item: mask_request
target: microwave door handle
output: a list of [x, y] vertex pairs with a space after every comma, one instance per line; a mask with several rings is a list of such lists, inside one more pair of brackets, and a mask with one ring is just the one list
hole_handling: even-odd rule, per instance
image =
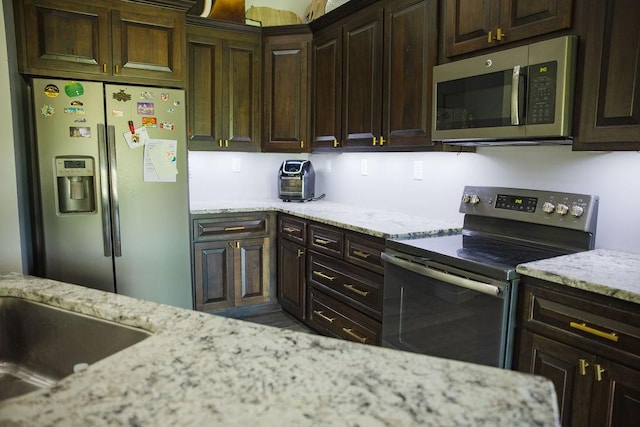
[[511, 125], [516, 126], [520, 126], [520, 90], [521, 68], [520, 64], [513, 67], [511, 93]]

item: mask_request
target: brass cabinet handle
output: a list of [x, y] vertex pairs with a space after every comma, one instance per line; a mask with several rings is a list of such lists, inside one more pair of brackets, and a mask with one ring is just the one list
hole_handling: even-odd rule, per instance
[[605, 369], [600, 366], [602, 365], [598, 364], [595, 364], [595, 378], [598, 382], [602, 381], [602, 375], [605, 371]]
[[234, 226], [230, 227], [226, 227], [225, 226], [224, 231], [238, 231], [243, 230], [247, 227], [243, 226]]
[[377, 139], [375, 136], [372, 138], [373, 144], [374, 147], [377, 143]]
[[314, 310], [313, 313], [325, 320], [329, 322], [329, 323], [333, 323], [335, 320], [335, 318], [331, 318], [325, 315], [324, 315], [323, 311], [318, 310]]
[[383, 136], [381, 136], [379, 142], [380, 146], [384, 145], [385, 141], [386, 142]]
[[570, 327], [577, 329], [582, 331], [614, 342], [618, 342], [619, 338], [615, 333], [610, 332], [604, 332], [594, 328], [588, 326], [584, 323], [576, 323], [578, 322], [570, 322]]
[[304, 255], [304, 251], [300, 249], [298, 249], [297, 252], [297, 257], [299, 258]]
[[300, 230], [295, 228], [288, 227], [284, 227], [283, 230], [289, 233], [300, 232]]
[[338, 147], [339, 143], [335, 138], [333, 141], [333, 147], [336, 148]]
[[117, 63], [115, 66], [115, 73], [118, 74], [120, 73], [119, 65]]
[[493, 39], [493, 35], [491, 29], [489, 32], [488, 30], [487, 37], [487, 43], [492, 43]]
[[502, 30], [499, 26], [496, 31], [496, 39], [497, 41], [501, 41], [504, 38], [506, 38], [506, 34], [502, 32]]
[[322, 278], [332, 281], [336, 279], [336, 277], [332, 277], [325, 274], [319, 271], [313, 271], [313, 274]]
[[353, 285], [351, 284], [344, 284], [343, 287], [361, 296], [365, 297], [371, 292], [367, 291], [364, 291], [357, 288]]
[[225, 147], [228, 147], [229, 143], [229, 141], [227, 140], [225, 140]]
[[300, 142], [300, 148], [304, 148], [304, 142], [302, 139]]
[[343, 326], [342, 330], [347, 334], [361, 343], [366, 343], [367, 338], [359, 335], [354, 332], [353, 332], [352, 328], [344, 328]]
[[230, 247], [235, 248], [240, 248], [240, 242], [238, 241], [231, 241], [228, 243]]
[[333, 242], [323, 239], [316, 238], [315, 237], [314, 242], [321, 245], [326, 245]]
[[581, 358], [580, 360], [579, 358], [579, 363], [580, 375], [585, 376], [586, 374], [586, 368], [591, 365], [588, 364], [586, 360]]
[[103, 63], [103, 73], [107, 73], [107, 64], [105, 63]]
[[222, 148], [223, 144], [223, 143], [222, 139], [219, 139], [218, 142], [220, 148]]
[[358, 250], [354, 250], [353, 253], [355, 255], [362, 258], [367, 259], [371, 254], [363, 252]]

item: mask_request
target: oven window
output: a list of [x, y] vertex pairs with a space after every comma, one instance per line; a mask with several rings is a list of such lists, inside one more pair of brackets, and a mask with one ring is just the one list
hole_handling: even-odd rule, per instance
[[437, 111], [436, 130], [476, 128], [511, 126], [511, 92], [512, 70], [498, 72], [438, 83], [437, 88]]
[[393, 265], [387, 264], [385, 272], [385, 282], [382, 337], [383, 345], [407, 351], [492, 366], [503, 366], [505, 338], [507, 311], [504, 301], [509, 299], [494, 297], [417, 274]]

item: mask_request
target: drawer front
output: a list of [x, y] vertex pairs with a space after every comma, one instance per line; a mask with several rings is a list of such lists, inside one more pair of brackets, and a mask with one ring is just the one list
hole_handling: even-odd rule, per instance
[[621, 309], [605, 302], [601, 303], [545, 287], [533, 286], [527, 283], [524, 287], [523, 324], [525, 328], [563, 338], [577, 340], [573, 344], [592, 350], [605, 350], [609, 349], [630, 354], [637, 358], [640, 354], [640, 314], [637, 309], [630, 311]]
[[343, 250], [344, 234], [338, 230], [316, 225], [309, 225], [309, 236], [308, 247], [319, 252], [334, 256], [341, 259], [343, 258]]
[[374, 320], [335, 299], [312, 287], [309, 290], [309, 303], [308, 320], [312, 327], [328, 335], [360, 343], [378, 345], [380, 344], [381, 330], [381, 326], [380, 322]]
[[278, 226], [278, 232], [279, 236], [302, 245], [306, 244], [307, 225], [306, 221], [294, 217], [283, 215], [279, 215]]
[[368, 238], [368, 237], [351, 234], [345, 235], [345, 260], [349, 262], [380, 274], [384, 274], [384, 265], [381, 256], [381, 252], [383, 252], [385, 247], [383, 239]]
[[254, 236], [257, 234], [266, 236], [270, 232], [269, 219], [269, 214], [265, 214], [246, 216], [224, 216], [194, 219], [193, 227], [194, 241], [218, 240], [223, 239], [246, 237], [250, 235]]
[[352, 303], [356, 308], [367, 309], [367, 313], [379, 319], [382, 311], [383, 287], [383, 277], [367, 271], [310, 251], [309, 258], [308, 282], [329, 288], [340, 296], [346, 298], [345, 302]]

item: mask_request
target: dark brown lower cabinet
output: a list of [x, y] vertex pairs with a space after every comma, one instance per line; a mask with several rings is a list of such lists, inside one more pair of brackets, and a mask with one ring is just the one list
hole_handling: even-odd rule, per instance
[[278, 247], [278, 297], [283, 309], [302, 321], [305, 316], [305, 263], [305, 248], [300, 245], [281, 238]]
[[554, 383], [560, 410], [560, 421], [563, 426], [609, 426], [624, 427], [636, 424], [640, 418], [640, 312], [637, 305], [550, 283], [524, 276], [520, 293], [519, 314], [522, 323], [517, 335], [519, 349], [514, 366], [520, 371], [547, 377]]

